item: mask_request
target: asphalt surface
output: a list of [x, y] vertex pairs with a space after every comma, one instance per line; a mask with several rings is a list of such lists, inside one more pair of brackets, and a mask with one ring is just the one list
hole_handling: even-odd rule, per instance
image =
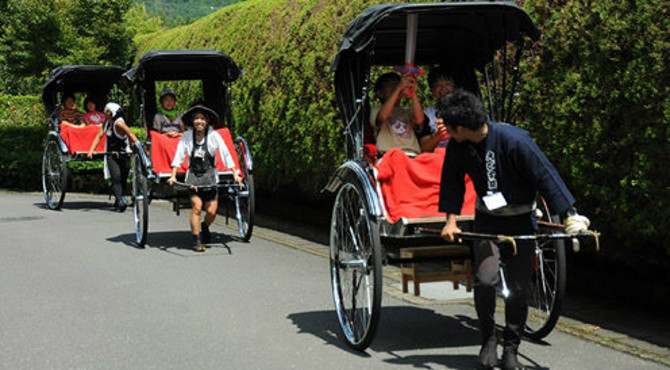
[[[414, 298], [393, 290], [393, 270], [388, 268], [380, 327], [370, 348], [364, 354], [349, 350], [338, 337], [338, 323], [332, 306], [326, 249], [308, 230], [282, 228], [281, 221], [260, 221], [249, 244], [238, 240], [220, 218], [212, 228], [218, 239], [203, 255], [190, 251], [187, 212], [178, 217], [160, 202], [152, 202], [147, 249], [135, 247], [130, 212], [117, 214], [105, 198], [68, 194], [62, 211], [46, 211], [40, 194], [0, 193], [0, 369], [386, 369], [392, 367], [474, 369], [479, 341], [474, 310], [470, 302]], [[661, 369], [665, 366], [590, 339], [555, 330], [542, 343], [523, 342], [520, 361], [534, 369]]]

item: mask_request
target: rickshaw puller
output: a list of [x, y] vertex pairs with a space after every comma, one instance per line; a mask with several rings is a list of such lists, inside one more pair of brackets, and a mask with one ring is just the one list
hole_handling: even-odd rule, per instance
[[[211, 109], [199, 106], [195, 106], [184, 114], [183, 121], [189, 128], [180, 139], [172, 165], [172, 174], [168, 181], [171, 186], [176, 182], [176, 174], [187, 154], [189, 155], [189, 166], [185, 181], [187, 184], [205, 188], [196, 190], [189, 189], [189, 193], [192, 209], [190, 224], [193, 237], [193, 249], [198, 252], [204, 252], [205, 248], [201, 243], [209, 243], [210, 236], [209, 227], [215, 219], [218, 206], [218, 192], [217, 188], [218, 178], [215, 162], [215, 153], [218, 151], [226, 167], [232, 171], [235, 181], [240, 184], [242, 180], [234, 161], [223, 139], [211, 128], [218, 123], [218, 115]], [[206, 212], [204, 222], [200, 223], [200, 219], [202, 208]]]
[[[472, 179], [478, 197], [475, 212], [474, 231], [482, 233], [513, 235], [533, 234], [538, 229], [535, 208], [535, 200], [538, 193], [543, 196], [552, 212], [567, 215], [571, 225], [571, 231], [582, 231], [588, 229], [588, 219], [577, 214], [573, 207], [575, 200], [556, 170], [532, 139], [527, 131], [508, 124], [488, 122], [483, 105], [476, 96], [461, 89], [441, 99], [438, 104], [438, 114], [443, 120], [452, 139], [448, 144], [442, 171], [439, 210], [447, 213], [447, 221], [441, 235], [450, 242], [454, 241], [454, 234], [461, 231], [456, 224], [456, 216], [461, 210], [465, 188], [464, 177], [467, 173]], [[505, 369], [523, 368], [516, 357], [527, 316], [527, 296], [530, 286], [534, 253], [533, 241], [517, 241], [518, 254], [514, 256], [509, 250], [499, 248], [495, 241], [481, 240], [473, 244], [475, 279], [474, 297], [482, 338], [482, 347], [478, 357], [482, 367], [491, 368], [497, 365], [497, 342], [494, 317], [499, 266], [501, 258], [506, 267], [506, 278], [510, 292], [505, 305], [505, 328], [503, 334], [503, 353], [501, 367]]]

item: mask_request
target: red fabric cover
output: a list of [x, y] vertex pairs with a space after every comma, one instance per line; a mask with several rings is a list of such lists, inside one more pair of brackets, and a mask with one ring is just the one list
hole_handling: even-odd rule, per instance
[[[161, 174], [171, 174], [172, 170], [171, 163], [175, 156], [180, 137], [171, 137], [152, 130], [150, 131], [151, 147], [151, 159], [154, 172]], [[185, 173], [188, 168], [188, 155], [187, 155], [181, 167], [178, 171], [178, 173]]]
[[[67, 146], [70, 153], [74, 154], [78, 152], [82, 152], [87, 153], [96, 136], [99, 132], [101, 126], [94, 125], [82, 127], [73, 127], [62, 124], [60, 126], [60, 133], [61, 137]], [[105, 150], [106, 135], [104, 135], [94, 152], [104, 152]]]
[[[214, 130], [221, 136], [227, 147], [229, 151], [237, 169], [241, 169], [238, 155], [229, 129], [227, 128], [222, 128], [220, 129]], [[216, 153], [217, 161], [217, 170], [222, 171], [230, 170], [225, 166], [223, 161], [218, 152]], [[245, 175], [241, 174], [242, 178]]]
[[[161, 174], [171, 174], [171, 163], [175, 156], [180, 137], [170, 137], [152, 130], [150, 133], [152, 146], [151, 153], [152, 164], [155, 172]], [[236, 150], [229, 130], [225, 128], [214, 130], [222, 137], [229, 150], [237, 168], [240, 168]], [[229, 170], [225, 166], [218, 152], [217, 151], [216, 156], [217, 171], [223, 171]], [[185, 173], [188, 168], [188, 154], [177, 173]]]
[[[445, 153], [443, 148], [439, 148], [433, 153], [423, 153], [414, 158], [408, 157], [402, 150], [394, 149], [387, 152], [377, 166], [378, 173], [377, 178], [380, 184], [387, 212], [391, 222], [396, 223], [401, 217], [410, 218], [444, 216], [446, 215], [438, 210], [441, 174]], [[466, 175], [466, 190], [461, 215], [473, 215], [476, 195], [471, 179]]]

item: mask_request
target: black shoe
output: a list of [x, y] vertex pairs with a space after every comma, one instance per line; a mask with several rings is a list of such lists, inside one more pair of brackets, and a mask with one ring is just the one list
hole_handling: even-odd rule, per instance
[[193, 235], [193, 250], [197, 252], [205, 252], [205, 247], [202, 245], [200, 237], [196, 235]]
[[497, 351], [497, 337], [494, 332], [489, 338], [483, 345], [479, 353], [479, 359], [480, 367], [484, 369], [491, 369], [498, 364]]
[[518, 360], [516, 352], [510, 351], [504, 351], [501, 362], [501, 369], [506, 370], [517, 370], [524, 369], [524, 367]]
[[124, 201], [120, 200], [118, 200], [115, 202], [114, 209], [122, 213], [126, 210], [127, 206], [127, 205]]
[[206, 244], [210, 243], [211, 239], [211, 233], [210, 233], [208, 225], [204, 222], [202, 222], [201, 225], [201, 237], [202, 243]]

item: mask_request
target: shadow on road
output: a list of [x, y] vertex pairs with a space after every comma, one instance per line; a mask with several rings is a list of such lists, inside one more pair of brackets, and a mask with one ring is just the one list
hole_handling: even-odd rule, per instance
[[[404, 357], [396, 352], [411, 350], [475, 346], [480, 344], [479, 332], [475, 328], [476, 320], [462, 315], [452, 317], [439, 314], [432, 310], [418, 307], [383, 307], [377, 332], [369, 349], [376, 352], [385, 352], [391, 354], [394, 358], [386, 361], [395, 364], [411, 364], [417, 367], [431, 367], [428, 365], [437, 363], [456, 369], [471, 369], [476, 365], [477, 355], [462, 355], [456, 356], [444, 355], [410, 356]], [[368, 353], [351, 350], [341, 337], [336, 311], [316, 311], [292, 314], [287, 317], [298, 327], [301, 333], [306, 333], [316, 336], [328, 344], [336, 346], [353, 354], [368, 357]]]
[[[433, 368], [435, 364], [452, 369], [472, 369], [477, 367], [477, 353], [458, 355], [446, 354], [412, 355], [404, 356], [398, 352], [414, 350], [466, 347], [475, 347], [477, 352], [481, 341], [477, 327], [477, 319], [463, 315], [449, 316], [441, 315], [430, 309], [418, 307], [383, 307], [378, 328], [369, 350], [376, 352], [384, 352], [394, 357], [383, 361], [396, 365], [411, 365], [416, 368]], [[341, 335], [337, 315], [334, 310], [329, 311], [316, 311], [291, 314], [287, 317], [299, 328], [299, 332], [313, 335], [330, 345], [336, 346], [352, 354], [363, 357], [371, 357], [367, 352], [359, 352], [348, 347]], [[530, 365], [525, 368], [539, 370], [548, 368], [539, 365], [532, 359], [520, 353], [523, 362]]]
[[[67, 197], [59, 210], [49, 210], [57, 212], [65, 210], [89, 211], [96, 210], [106, 210], [114, 212], [117, 212], [113, 207], [112, 203], [105, 201], [74, 201], [68, 202]], [[40, 203], [33, 203], [33, 206], [40, 209], [47, 209], [46, 203], [42, 202]]]
[[156, 248], [166, 252], [185, 257], [212, 255], [219, 255], [223, 254], [228, 255], [232, 255], [232, 250], [228, 244], [232, 242], [242, 242], [242, 239], [222, 233], [212, 232], [212, 239], [211, 243], [205, 245], [207, 249], [207, 253], [197, 253], [192, 250], [192, 238], [190, 232], [183, 230], [175, 231], [149, 232], [145, 248], [141, 248], [135, 241], [135, 234], [124, 234], [113, 237], [107, 238], [109, 242], [120, 243], [135, 249]]

